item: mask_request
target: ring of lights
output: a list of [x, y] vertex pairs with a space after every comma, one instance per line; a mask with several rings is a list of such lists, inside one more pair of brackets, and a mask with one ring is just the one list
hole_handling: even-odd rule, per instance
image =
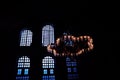
[[63, 36], [59, 38], [58, 37], [55, 44], [51, 44], [47, 46], [47, 51], [54, 54], [56, 56], [61, 56], [59, 55], [63, 56], [67, 56], [70, 55], [71, 56], [75, 55], [79, 55], [85, 52], [87, 52], [93, 49], [93, 39], [89, 36], [83, 36], [75, 37], [71, 35], [65, 35]]

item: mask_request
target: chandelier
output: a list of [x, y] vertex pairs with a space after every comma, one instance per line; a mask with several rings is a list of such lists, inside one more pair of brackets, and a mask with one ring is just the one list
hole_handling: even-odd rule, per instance
[[76, 37], [71, 35], [65, 34], [61, 37], [59, 39], [58, 37], [55, 43], [53, 44], [49, 44], [47, 47], [47, 51], [54, 54], [54, 56], [72, 56], [76, 55], [77, 56], [83, 53], [88, 52], [93, 49], [93, 39], [89, 36], [82, 36]]

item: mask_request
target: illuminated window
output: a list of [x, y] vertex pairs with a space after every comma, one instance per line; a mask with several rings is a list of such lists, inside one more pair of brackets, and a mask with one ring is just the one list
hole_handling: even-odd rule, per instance
[[32, 32], [29, 30], [23, 30], [22, 29], [21, 34], [20, 46], [31, 46], [32, 40]]
[[70, 71], [71, 73], [71, 68], [67, 68], [69, 73]]
[[54, 59], [52, 57], [48, 56], [46, 56], [46, 58], [45, 56], [43, 60], [42, 58], [42, 63], [43, 73], [42, 80], [55, 80], [54, 69]]
[[29, 73], [30, 63], [30, 59], [26, 56], [22, 56], [22, 57], [18, 59], [17, 72], [16, 80], [29, 80]]
[[44, 69], [43, 72], [43, 74], [47, 74], [47, 69]]
[[21, 75], [22, 71], [22, 69], [18, 69], [17, 75]]
[[68, 75], [68, 80], [78, 80], [79, 76], [78, 78], [77, 67], [77, 63], [74, 58], [74, 60], [70, 59], [72, 58], [67, 57], [66, 59], [66, 63]]
[[50, 74], [54, 74], [54, 70], [52, 69], [50, 69]]
[[30, 70], [26, 69], [24, 71], [25, 76], [26, 75], [28, 75], [28, 71]]
[[43, 46], [47, 46], [49, 44], [54, 43], [54, 28], [50, 25], [45, 25], [42, 29], [42, 44]]

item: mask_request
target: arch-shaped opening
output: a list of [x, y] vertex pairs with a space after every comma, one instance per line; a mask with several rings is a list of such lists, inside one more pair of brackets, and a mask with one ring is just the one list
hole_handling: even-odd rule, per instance
[[17, 64], [17, 73], [16, 80], [29, 80], [29, 72], [30, 64], [30, 60], [27, 56], [23, 56], [19, 58], [17, 62], [18, 66]]
[[54, 59], [50, 56], [47, 56], [42, 59], [42, 63], [43, 73], [42, 80], [55, 80], [55, 76], [54, 71], [55, 66], [54, 63], [55, 63]]
[[32, 31], [27, 29], [23, 29], [20, 33], [20, 46], [31, 46], [33, 33], [32, 32]]
[[47, 46], [49, 44], [54, 43], [54, 29], [52, 25], [45, 25], [42, 29], [42, 46]]

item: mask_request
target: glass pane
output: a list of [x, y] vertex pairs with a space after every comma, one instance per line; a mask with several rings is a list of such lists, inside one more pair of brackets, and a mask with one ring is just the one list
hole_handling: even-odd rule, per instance
[[72, 66], [77, 66], [77, 63], [75, 62], [71, 62]]
[[29, 76], [18, 76], [17, 75], [16, 80], [29, 80]]
[[50, 74], [54, 74], [54, 70], [52, 69], [50, 69]]
[[70, 61], [70, 58], [68, 57], [67, 56], [66, 61]]
[[49, 80], [55, 80], [55, 76], [53, 75], [51, 76], [49, 76]]
[[71, 62], [66, 62], [67, 67], [68, 66], [71, 66]]
[[22, 32], [21, 30], [21, 35], [20, 46], [30, 46], [32, 42], [32, 32], [29, 30], [23, 30]]
[[18, 67], [23, 67], [23, 63], [18, 63]]
[[43, 46], [47, 46], [49, 44], [54, 43], [54, 29], [51, 25], [47, 25], [43, 27], [42, 32], [42, 44]]
[[30, 67], [30, 63], [24, 63], [24, 67]]
[[22, 69], [18, 69], [17, 75], [21, 75], [22, 71]]
[[[51, 58], [53, 57], [47, 56], [46, 57], [45, 56], [43, 60], [42, 58], [42, 67], [43, 69], [44, 67], [43, 72], [42, 80], [55, 80], [55, 76], [53, 75], [54, 73], [54, 59]], [[47, 75], [49, 76], [46, 76]]]
[[25, 75], [28, 75], [28, 69], [25, 69], [24, 72]]
[[71, 72], [71, 68], [67, 68], [68, 72]]
[[42, 80], [49, 80], [49, 77], [47, 76], [42, 76]]
[[47, 69], [44, 69], [43, 72], [43, 74], [47, 74]]

